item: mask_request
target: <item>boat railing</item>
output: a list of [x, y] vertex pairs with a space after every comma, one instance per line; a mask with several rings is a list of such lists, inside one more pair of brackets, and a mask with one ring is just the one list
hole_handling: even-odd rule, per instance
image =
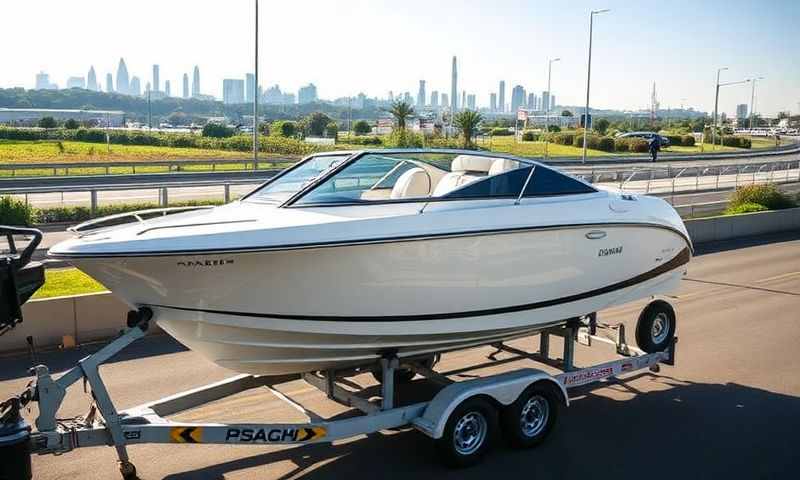
[[96, 232], [103, 229], [125, 224], [145, 221], [153, 218], [165, 216], [173, 214], [199, 210], [214, 208], [213, 206], [191, 206], [189, 207], [171, 207], [141, 210], [117, 214], [103, 217], [87, 221], [67, 229], [68, 231], [82, 235]]

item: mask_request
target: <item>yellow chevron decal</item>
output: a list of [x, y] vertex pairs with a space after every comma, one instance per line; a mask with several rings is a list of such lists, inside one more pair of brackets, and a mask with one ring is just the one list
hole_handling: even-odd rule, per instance
[[170, 436], [173, 443], [202, 443], [202, 427], [173, 427], [170, 432]]

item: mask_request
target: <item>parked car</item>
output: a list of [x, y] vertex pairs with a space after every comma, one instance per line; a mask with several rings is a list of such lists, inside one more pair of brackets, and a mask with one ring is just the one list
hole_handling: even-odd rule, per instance
[[628, 132], [618, 135], [618, 138], [641, 138], [650, 141], [656, 136], [658, 136], [660, 140], [660, 144], [662, 148], [670, 147], [670, 140], [666, 137], [658, 134], [654, 132], [646, 132]]

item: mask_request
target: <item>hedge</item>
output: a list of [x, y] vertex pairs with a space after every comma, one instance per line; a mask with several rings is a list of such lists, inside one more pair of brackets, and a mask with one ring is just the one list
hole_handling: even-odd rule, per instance
[[752, 142], [750, 138], [734, 136], [726, 136], [722, 137], [723, 145], [731, 147], [749, 149], [752, 147]]
[[624, 138], [618, 138], [614, 139], [615, 152], [647, 153], [649, 149], [649, 142], [641, 138], [629, 137]]
[[796, 206], [795, 202], [778, 189], [774, 184], [759, 184], [757, 185], [750, 185], [737, 188], [731, 197], [729, 204], [729, 209], [734, 209], [742, 205], [749, 204], [756, 204], [761, 205], [770, 210], [775, 210], [789, 208]]
[[537, 141], [540, 139], [540, 134], [532, 131], [524, 131], [522, 137], [522, 141], [526, 141], [530, 142]]
[[383, 141], [381, 137], [377, 136], [363, 136], [347, 135], [343, 135], [338, 138], [340, 143], [356, 145], [382, 145]]
[[491, 136], [509, 136], [513, 135], [513, 133], [510, 129], [506, 128], [494, 128], [490, 131]]
[[573, 145], [575, 134], [570, 132], [566, 132], [562, 133], [552, 133], [547, 136], [550, 142], [563, 145]]

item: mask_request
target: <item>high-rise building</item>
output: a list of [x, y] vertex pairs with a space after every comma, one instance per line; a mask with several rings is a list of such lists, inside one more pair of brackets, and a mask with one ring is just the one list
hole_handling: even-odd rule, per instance
[[125, 62], [123, 58], [120, 58], [117, 71], [117, 75], [116, 92], [127, 95], [130, 94], [129, 89], [130, 91], [129, 76], [128, 71]]
[[110, 93], [114, 92], [113, 79], [112, 75], [111, 73], [107, 73], [106, 78], [106, 92]]
[[430, 104], [432, 108], [437, 109], [439, 106], [439, 92], [435, 90], [431, 93], [431, 97]]
[[535, 109], [535, 95], [533, 92], [529, 92], [526, 104], [526, 108], [531, 109]]
[[547, 90], [542, 92], [541, 101], [541, 110], [545, 112], [549, 112], [551, 110], [550, 101], [550, 94]]
[[91, 91], [95, 91], [100, 90], [97, 83], [96, 74], [95, 70], [93, 66], [91, 66], [88, 73], [87, 80], [87, 89]]
[[511, 102], [511, 112], [516, 113], [520, 107], [524, 106], [525, 101], [526, 97], [525, 90], [521, 85], [517, 85], [512, 89]]
[[130, 84], [130, 95], [136, 96], [140, 96], [142, 92], [141, 91], [141, 82], [139, 77], [134, 75], [131, 79]]
[[474, 94], [471, 94], [467, 95], [467, 101], [466, 103], [469, 109], [474, 111], [475, 109], [476, 111], [476, 95]]
[[466, 97], [467, 97], [466, 92], [465, 90], [462, 90], [462, 94], [461, 98], [460, 107], [461, 109], [465, 109], [467, 108], [467, 104]]
[[441, 96], [441, 104], [443, 108], [447, 108], [450, 104], [449, 98], [448, 94], [444, 93], [442, 93]]
[[223, 79], [223, 104], [239, 104], [244, 103], [244, 81], [241, 79]]
[[458, 92], [457, 57], [453, 55], [452, 62], [452, 67], [451, 90], [450, 96], [451, 106], [451, 111], [454, 112], [458, 110]]
[[85, 77], [69, 77], [67, 81], [66, 88], [70, 89], [71, 88], [77, 88], [84, 89], [86, 88], [85, 81]]
[[184, 73], [183, 75], [182, 82], [182, 97], [184, 98], [188, 98], [189, 96], [189, 81], [188, 74]]
[[304, 104], [313, 103], [318, 100], [317, 88], [312, 82], [306, 86], [300, 88], [297, 96], [299, 104]]
[[160, 68], [158, 64], [154, 64], [152, 67], [152, 85], [153, 91], [157, 92], [160, 91]]
[[171, 84], [170, 80], [165, 80], [164, 93], [166, 97], [170, 97], [171, 95]]
[[738, 104], [736, 108], [736, 118], [739, 119], [744, 119], [748, 117], [748, 105], [746, 104]]
[[295, 98], [294, 94], [288, 93], [283, 93], [278, 85], [268, 88], [265, 92], [262, 98], [264, 103], [266, 104], [287, 105], [294, 104]]
[[557, 106], [556, 99], [555, 95], [551, 94], [550, 99], [550, 109], [552, 110], [556, 109]]
[[195, 65], [193, 73], [192, 93], [192, 97], [197, 97], [201, 95], [200, 82], [200, 74], [199, 67]]
[[425, 102], [427, 97], [426, 88], [426, 84], [425, 80], [419, 80], [419, 86], [417, 98], [417, 107], [419, 111], [425, 107]]
[[413, 99], [410, 93], [411, 92], [404, 92], [403, 97], [403, 101], [409, 105], [413, 103]]
[[492, 112], [496, 112], [497, 110], [497, 94], [495, 93], [490, 93], [490, 111]]
[[497, 111], [502, 113], [505, 112], [505, 81], [500, 81], [499, 84], [498, 103], [498, 107]]
[[253, 101], [255, 90], [255, 75], [251, 73], [247, 73], [245, 77], [245, 102], [249, 103], [253, 103]]

